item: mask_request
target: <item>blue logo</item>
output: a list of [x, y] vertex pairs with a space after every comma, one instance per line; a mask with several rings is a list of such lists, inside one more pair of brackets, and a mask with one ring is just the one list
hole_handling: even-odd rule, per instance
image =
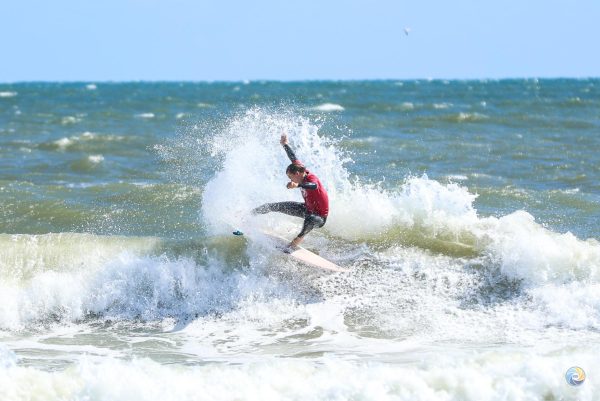
[[565, 375], [565, 378], [568, 384], [572, 386], [578, 386], [584, 383], [586, 377], [585, 372], [582, 368], [574, 366], [568, 369]]

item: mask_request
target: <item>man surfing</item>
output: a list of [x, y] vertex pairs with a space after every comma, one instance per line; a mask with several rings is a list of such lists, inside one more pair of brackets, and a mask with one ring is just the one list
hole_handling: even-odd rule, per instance
[[313, 229], [323, 227], [326, 222], [329, 210], [329, 202], [327, 193], [317, 176], [308, 171], [304, 165], [298, 160], [288, 143], [287, 134], [282, 134], [280, 142], [292, 163], [286, 168], [286, 174], [290, 180], [287, 184], [288, 189], [300, 188], [305, 203], [291, 201], [285, 202], [267, 203], [252, 210], [252, 214], [265, 214], [271, 212], [279, 212], [304, 219], [302, 230], [295, 239], [293, 239], [289, 245], [289, 250], [295, 249], [303, 240], [305, 235]]

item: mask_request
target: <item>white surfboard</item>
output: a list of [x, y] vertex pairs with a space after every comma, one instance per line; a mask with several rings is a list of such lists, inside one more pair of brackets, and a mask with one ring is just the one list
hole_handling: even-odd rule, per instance
[[[294, 250], [286, 254], [297, 260], [298, 260], [310, 266], [319, 268], [325, 270], [336, 272], [348, 272], [349, 270], [339, 266], [332, 262], [300, 246]], [[286, 250], [290, 242], [290, 241], [275, 234], [266, 232], [262, 233], [273, 243], [276, 248], [282, 251]]]

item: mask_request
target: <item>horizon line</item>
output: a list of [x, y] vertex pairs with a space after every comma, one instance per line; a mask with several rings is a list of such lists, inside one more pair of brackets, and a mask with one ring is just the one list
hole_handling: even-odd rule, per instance
[[134, 83], [193, 83], [226, 84], [275, 83], [299, 83], [322, 82], [387, 82], [391, 81], [400, 82], [409, 82], [424, 81], [428, 82], [443, 81], [483, 82], [490, 81], [516, 81], [539, 80], [591, 80], [600, 79], [600, 76], [532, 76], [528, 77], [522, 76], [517, 76], [513, 77], [491, 78], [435, 78], [431, 77], [413, 78], [349, 78], [339, 79], [335, 78], [329, 79], [237, 79], [233, 80], [221, 79], [204, 79], [198, 80], [184, 79], [180, 80], [176, 79], [132, 79], [118, 80], [110, 79], [88, 80], [54, 80], [38, 79], [28, 80], [0, 81], [0, 85], [45, 83], [82, 84], [111, 84]]

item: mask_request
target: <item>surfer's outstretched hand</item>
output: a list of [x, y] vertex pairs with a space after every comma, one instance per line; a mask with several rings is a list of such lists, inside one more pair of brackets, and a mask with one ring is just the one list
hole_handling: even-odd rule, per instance
[[291, 189], [298, 188], [299, 185], [296, 183], [292, 181], [291, 181], [287, 183], [287, 189]]
[[283, 147], [283, 145], [287, 145], [288, 143], [288, 141], [287, 134], [283, 133], [285, 134], [282, 134], [280, 139], [280, 143]]

